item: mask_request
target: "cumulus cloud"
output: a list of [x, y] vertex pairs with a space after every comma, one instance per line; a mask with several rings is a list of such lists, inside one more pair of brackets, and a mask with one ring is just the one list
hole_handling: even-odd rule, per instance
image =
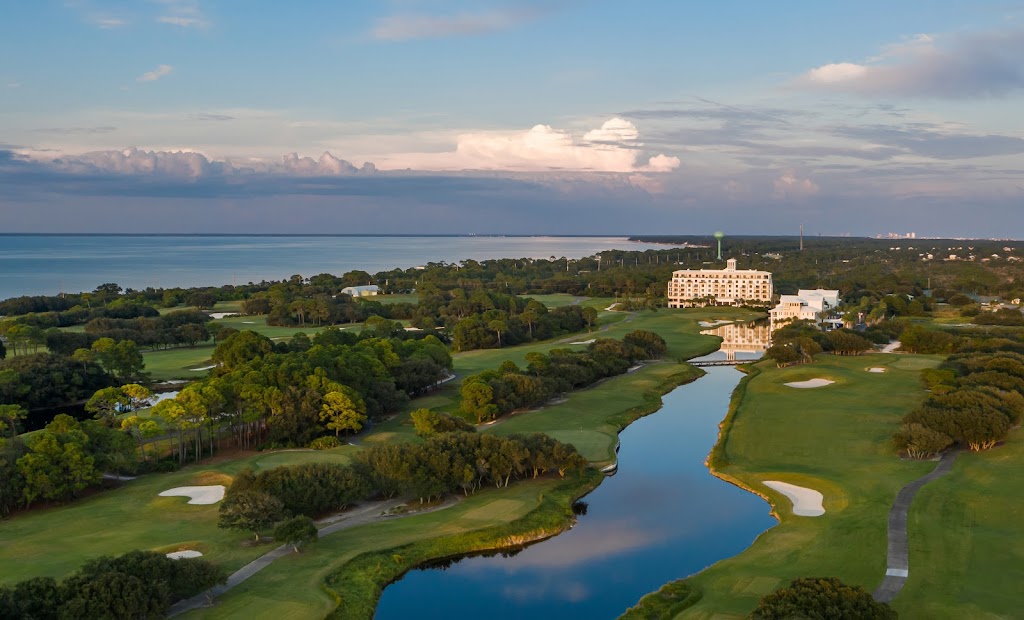
[[454, 151], [426, 153], [408, 153], [384, 157], [382, 163], [391, 168], [410, 168], [434, 170], [479, 170], [524, 172], [569, 171], [618, 173], [653, 172], [666, 172], [679, 166], [678, 158], [661, 155], [652, 156], [645, 165], [638, 165], [639, 156], [643, 143], [639, 141], [639, 131], [632, 122], [619, 118], [606, 120], [599, 128], [587, 131], [577, 139], [570, 131], [539, 124], [527, 130], [474, 132], [461, 134], [457, 137]]
[[535, 19], [545, 12], [537, 7], [516, 7], [508, 6], [485, 11], [460, 13], [449, 15], [433, 15], [422, 13], [401, 13], [386, 16], [377, 21], [371, 33], [373, 37], [380, 40], [401, 41], [416, 39], [474, 35], [504, 30]]
[[845, 92], [868, 96], [895, 96], [952, 98], [1001, 97], [1024, 89], [1024, 29], [937, 37], [930, 35], [917, 35], [901, 42], [884, 47], [879, 54], [860, 63], [842, 62], [823, 65], [810, 70], [798, 79], [798, 84], [808, 88]]
[[801, 178], [793, 171], [785, 172], [773, 182], [774, 196], [779, 199], [795, 199], [806, 198], [818, 193], [820, 187], [808, 178]]
[[155, 81], [170, 74], [173, 70], [172, 65], [161, 64], [155, 70], [149, 71], [137, 78], [137, 82], [150, 82]]
[[220, 162], [212, 162], [200, 153], [183, 151], [148, 151], [130, 148], [122, 151], [96, 151], [54, 160], [53, 163], [58, 170], [73, 173], [108, 173], [130, 175], [154, 175], [189, 178], [196, 178], [213, 173], [221, 173], [231, 166]]

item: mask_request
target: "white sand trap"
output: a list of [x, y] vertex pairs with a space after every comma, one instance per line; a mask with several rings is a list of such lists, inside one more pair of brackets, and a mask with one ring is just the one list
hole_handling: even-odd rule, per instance
[[255, 324], [255, 321], [242, 321], [243, 324]]
[[901, 341], [895, 340], [884, 346], [881, 350], [882, 353], [894, 353], [901, 345]]
[[236, 312], [215, 312], [213, 313], [209, 313], [210, 318], [216, 320], [222, 319], [227, 317], [238, 316], [240, 315]]
[[698, 321], [699, 326], [707, 328], [731, 323], [734, 321], [728, 320], [717, 320], [712, 322], [704, 321]]
[[793, 513], [799, 516], [816, 517], [825, 514], [823, 506], [823, 495], [815, 490], [779, 481], [762, 481], [765, 485], [781, 493], [791, 500], [793, 504]]
[[207, 366], [191, 369], [193, 372], [197, 372], [206, 371], [211, 369], [216, 368], [216, 365], [209, 365], [211, 366]]
[[887, 372], [887, 369], [883, 367], [872, 367], [867, 369], [868, 372], [875, 373], [883, 373]]
[[613, 303], [613, 304], [609, 306], [604, 309], [606, 311], [615, 311], [616, 307], [620, 304], [616, 303]]
[[785, 383], [786, 386], [802, 389], [815, 388], [823, 387], [834, 383], [834, 381], [821, 378], [815, 378], [803, 381]]
[[588, 345], [593, 343], [596, 342], [596, 339], [589, 339], [591, 340], [573, 342], [567, 343], [570, 345]]
[[182, 559], [195, 558], [203, 556], [201, 552], [194, 550], [182, 550], [174, 552], [168, 553], [165, 556], [171, 559]]
[[192, 498], [186, 503], [190, 504], [205, 505], [214, 504], [222, 500], [225, 493], [225, 489], [224, 485], [209, 485], [205, 486], [190, 486], [173, 488], [160, 493], [159, 496], [168, 497], [187, 497]]

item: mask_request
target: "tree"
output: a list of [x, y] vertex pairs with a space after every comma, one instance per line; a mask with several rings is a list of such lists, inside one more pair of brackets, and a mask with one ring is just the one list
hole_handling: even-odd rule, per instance
[[281, 501], [269, 494], [257, 491], [246, 491], [231, 496], [224, 500], [220, 506], [218, 528], [231, 529], [253, 532], [258, 543], [262, 531], [272, 526], [284, 516], [284, 507]]
[[276, 542], [292, 545], [295, 552], [299, 552], [300, 547], [318, 540], [318, 531], [313, 521], [308, 516], [300, 515], [283, 521], [274, 528], [273, 532], [273, 536]]
[[142, 408], [151, 406], [151, 401], [154, 396], [153, 392], [140, 384], [131, 383], [121, 386], [121, 390], [127, 398], [127, 411], [134, 412]]
[[25, 482], [24, 491], [25, 504], [30, 504], [37, 499], [60, 500], [70, 499], [92, 484], [98, 483], [102, 476], [95, 466], [95, 459], [87, 453], [86, 446], [88, 438], [74, 419], [62, 414], [57, 416], [41, 433], [34, 435], [28, 445], [30, 452], [17, 460], [17, 466]]
[[836, 578], [802, 578], [794, 580], [788, 587], [782, 588], [762, 598], [758, 606], [751, 615], [752, 620], [784, 620], [794, 618], [810, 620], [895, 620], [899, 615], [886, 604], [876, 602], [869, 593], [859, 586], [848, 586]]
[[337, 437], [341, 431], [350, 431], [357, 432], [362, 429], [363, 425], [367, 419], [365, 401], [353, 390], [345, 386], [339, 386], [341, 390], [328, 392], [324, 397], [320, 413], [320, 420], [325, 423], [327, 429], [335, 431]]
[[252, 331], [247, 330], [232, 334], [222, 341], [216, 348], [212, 356], [212, 360], [221, 366], [222, 370], [229, 371], [245, 363], [273, 352], [273, 342], [267, 337]]
[[9, 405], [0, 405], [0, 424], [7, 428], [11, 439], [17, 435], [17, 429], [18, 421], [26, 418], [29, 412], [18, 405], [11, 404]]
[[582, 316], [588, 327], [588, 328], [592, 328], [596, 324], [598, 317], [598, 313], [596, 309], [592, 307], [588, 306], [582, 309]]
[[118, 413], [123, 410], [127, 409], [130, 404], [130, 400], [120, 388], [116, 387], [108, 387], [97, 391], [89, 400], [85, 405], [85, 410], [93, 414], [95, 418], [108, 425], [112, 425], [116, 419]]
[[494, 404], [494, 389], [486, 383], [475, 381], [473, 382], [464, 382], [460, 390], [462, 398], [461, 403], [461, 410], [469, 415], [476, 417], [478, 424], [496, 417], [499, 411], [497, 405]]

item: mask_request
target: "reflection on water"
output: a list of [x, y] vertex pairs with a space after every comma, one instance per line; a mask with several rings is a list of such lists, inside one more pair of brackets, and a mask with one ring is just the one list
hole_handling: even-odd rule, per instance
[[676, 578], [684, 577], [745, 549], [757, 535], [775, 523], [762, 499], [711, 476], [703, 462], [717, 436], [717, 426], [727, 411], [729, 396], [742, 374], [730, 367], [711, 367], [706, 376], [665, 396], [662, 410], [631, 425], [622, 433], [618, 472], [586, 498], [587, 510], [570, 531], [525, 549], [511, 557], [471, 557], [442, 570], [414, 571], [385, 590], [376, 615], [379, 620], [414, 617], [513, 619], [614, 618], [647, 593]]
[[770, 345], [771, 327], [769, 321], [755, 321], [753, 322], [733, 323], [712, 329], [702, 330], [702, 334], [719, 336], [723, 339], [719, 351], [701, 359], [725, 359], [730, 361], [758, 360]]

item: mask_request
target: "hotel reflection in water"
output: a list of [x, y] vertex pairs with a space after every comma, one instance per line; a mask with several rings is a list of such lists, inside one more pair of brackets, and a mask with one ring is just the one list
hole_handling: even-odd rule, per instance
[[[771, 330], [769, 321], [761, 321], [748, 323], [733, 323], [712, 329], [702, 330], [703, 334], [720, 336], [723, 340], [719, 350], [724, 353], [726, 361], [737, 361], [737, 359], [755, 359], [760, 357], [770, 345], [770, 338]], [[737, 358], [737, 354], [741, 354], [741, 358]]]

